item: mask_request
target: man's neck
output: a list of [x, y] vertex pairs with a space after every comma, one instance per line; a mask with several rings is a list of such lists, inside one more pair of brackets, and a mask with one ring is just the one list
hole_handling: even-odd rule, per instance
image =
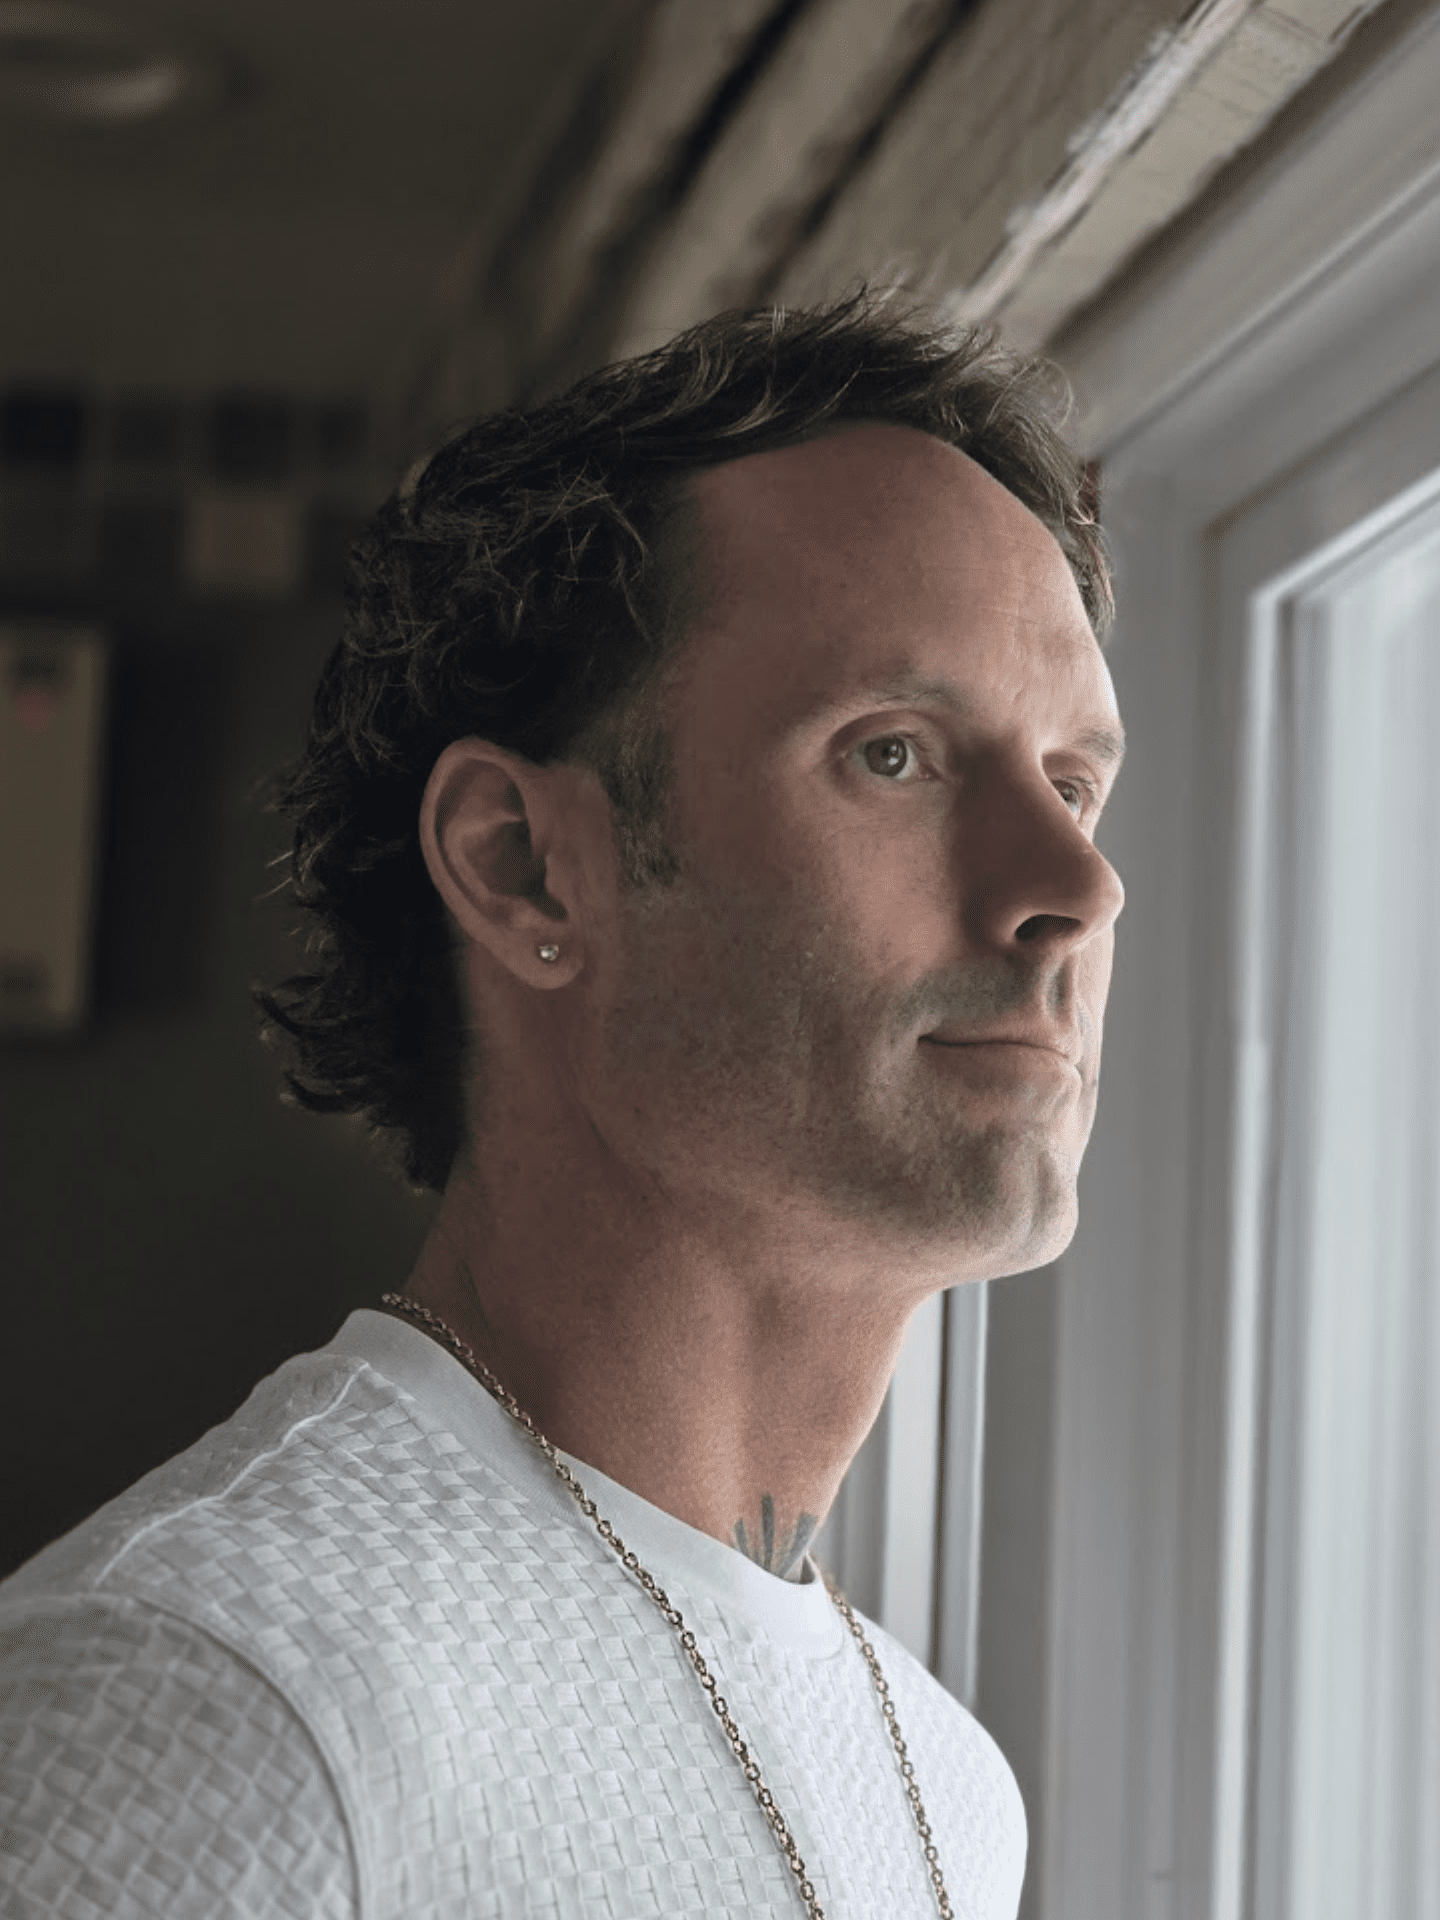
[[501, 1197], [464, 1175], [453, 1181], [406, 1290], [467, 1342], [556, 1446], [785, 1578], [801, 1577], [805, 1554], [884, 1398], [908, 1317], [924, 1291], [905, 1299], [889, 1296], [883, 1274], [855, 1272], [805, 1256], [762, 1228], [716, 1236], [646, 1205], [643, 1222], [611, 1196], [570, 1194], [570, 1205], [527, 1206], [523, 1180], [511, 1179]]

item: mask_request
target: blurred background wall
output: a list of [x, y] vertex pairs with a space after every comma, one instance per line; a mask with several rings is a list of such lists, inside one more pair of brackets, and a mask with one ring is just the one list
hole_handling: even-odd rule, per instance
[[[446, 281], [505, 213], [507, 195], [563, 135], [574, 86], [634, 27], [636, 7], [312, 4], [202, 4], [159, 10], [0, 9], [0, 624], [50, 619], [98, 626], [109, 642], [108, 707], [101, 734], [88, 1014], [74, 1032], [24, 1035], [24, 955], [8, 954], [8, 1038], [0, 1052], [0, 1259], [6, 1304], [0, 1566], [8, 1568], [227, 1413], [284, 1355], [325, 1341], [348, 1309], [404, 1277], [428, 1217], [427, 1204], [385, 1178], [350, 1125], [312, 1122], [279, 1104], [276, 1062], [257, 1045], [248, 989], [297, 965], [286, 911], [266, 896], [285, 837], [258, 789], [301, 746], [314, 679], [338, 632], [345, 551], [354, 525], [386, 492], [408, 442], [393, 402]], [[50, 795], [13, 800], [6, 833], [44, 841]]]
[[[82, 622], [108, 637], [109, 697], [101, 744], [88, 1013], [72, 1032], [26, 1035], [16, 1009], [0, 1053], [0, 1252], [6, 1312], [0, 1374], [1, 1572], [229, 1412], [259, 1376], [405, 1275], [429, 1207], [384, 1177], [352, 1126], [287, 1111], [255, 1034], [249, 988], [294, 964], [285, 910], [264, 895], [285, 836], [261, 803], [260, 782], [299, 748], [314, 678], [337, 633], [346, 541], [406, 465], [456, 418], [536, 393], [730, 303], [825, 297], [867, 278], [919, 287], [956, 318], [995, 322], [1016, 345], [1056, 350], [1102, 335], [1113, 304], [1228, 208], [1433, 9], [1417, 0], [531, 0], [523, 7], [473, 0], [201, 0], [48, 8], [0, 6], [0, 628], [19, 619]], [[1033, 1820], [1042, 1804], [1056, 1297], [1043, 1273], [995, 1288], [991, 1303], [979, 1709], [1016, 1764]], [[1078, 431], [1098, 447], [1106, 430], [1082, 395]]]

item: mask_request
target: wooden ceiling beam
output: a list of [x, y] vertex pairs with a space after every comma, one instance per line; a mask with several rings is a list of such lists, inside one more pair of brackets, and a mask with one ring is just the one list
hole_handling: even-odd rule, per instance
[[568, 137], [479, 271], [466, 315], [453, 319], [445, 358], [451, 392], [467, 362], [504, 367], [505, 398], [524, 399], [611, 357], [643, 350], [725, 306], [772, 298], [798, 304], [835, 296], [862, 280], [910, 285], [962, 320], [996, 321], [1015, 346], [1041, 347], [1167, 227], [1333, 58], [1368, 14], [1436, 0], [652, 0], [594, 81]]

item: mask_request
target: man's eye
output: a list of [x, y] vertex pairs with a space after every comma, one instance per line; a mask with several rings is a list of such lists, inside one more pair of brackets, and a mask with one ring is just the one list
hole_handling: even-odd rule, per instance
[[886, 736], [867, 742], [862, 751], [865, 763], [870, 771], [883, 777], [897, 779], [914, 770], [918, 763], [912, 743], [905, 736]]
[[1092, 796], [1092, 790], [1086, 782], [1075, 780], [1064, 780], [1056, 783], [1057, 788], [1077, 819], [1082, 818], [1086, 812], [1088, 803]]

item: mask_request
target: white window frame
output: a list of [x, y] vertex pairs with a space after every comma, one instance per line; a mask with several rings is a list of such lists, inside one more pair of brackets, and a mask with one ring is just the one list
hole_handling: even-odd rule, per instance
[[974, 1703], [977, 1678], [984, 1400], [988, 1282], [963, 1285], [931, 1297], [912, 1318], [879, 1417], [847, 1474], [834, 1507], [815, 1543], [816, 1557], [833, 1573], [855, 1606], [891, 1633], [969, 1707]]
[[[1097, 1127], [1082, 1181], [1080, 1233], [1060, 1266], [1044, 1802], [1032, 1810], [1031, 1911], [1054, 1920], [1249, 1920], [1243, 1865], [1255, 1467], [1253, 1322], [1256, 1224], [1265, 1197], [1254, 1179], [1269, 1062], [1249, 987], [1260, 964], [1246, 902], [1247, 626], [1223, 606], [1216, 564], [1219, 536], [1264, 493], [1299, 475], [1297, 530], [1312, 551], [1434, 465], [1421, 436], [1397, 428], [1440, 347], [1440, 23], [1434, 16], [1250, 183], [1222, 220], [1200, 230], [1067, 356], [1101, 456], [1122, 604], [1111, 658], [1133, 748], [1102, 839], [1126, 882]], [[1369, 455], [1357, 465], [1315, 456], [1369, 421]]]
[[[1242, 1072], [1211, 1063], [1217, 1097], [1230, 1099], [1239, 1154], [1230, 1207], [1225, 1525], [1216, 1705], [1214, 1912], [1228, 1920], [1290, 1912], [1282, 1839], [1288, 1823], [1293, 1666], [1287, 1641], [1296, 1624], [1296, 1526], [1307, 1473], [1298, 1456], [1302, 1406], [1323, 1406], [1326, 1382], [1303, 1374], [1309, 1260], [1303, 1243], [1313, 1170], [1312, 1064], [1304, 1042], [1316, 959], [1304, 952], [1320, 867], [1309, 818], [1345, 771], [1315, 761], [1326, 697], [1304, 655], [1318, 642], [1303, 609], [1319, 578], [1434, 514], [1440, 495], [1440, 369], [1438, 364], [1225, 527], [1217, 542], [1217, 632], [1245, 687], [1239, 752], [1241, 821], [1231, 958], [1233, 1029]], [[1357, 1641], [1329, 1647], [1325, 1699], [1363, 1699], [1373, 1648]], [[1368, 1482], [1360, 1500], [1384, 1508], [1387, 1489], [1379, 1455], [1362, 1452], [1345, 1467]], [[1365, 1812], [1357, 1807], [1350, 1842], [1359, 1843]]]

